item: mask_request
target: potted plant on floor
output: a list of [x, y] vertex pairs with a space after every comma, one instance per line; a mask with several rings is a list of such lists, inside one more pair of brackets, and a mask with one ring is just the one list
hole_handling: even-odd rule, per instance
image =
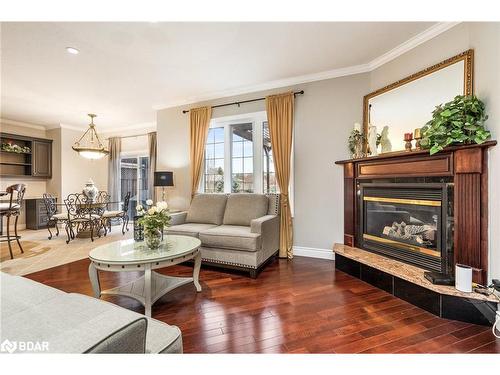
[[491, 137], [490, 132], [484, 128], [484, 124], [488, 117], [485, 111], [485, 106], [483, 102], [474, 95], [465, 96], [459, 95], [449, 102], [438, 106], [432, 113], [433, 117], [422, 129], [422, 134], [421, 147], [430, 149], [430, 154], [432, 155], [442, 150], [446, 147], [455, 144], [479, 144], [483, 143]]
[[138, 205], [136, 208], [139, 215], [143, 216], [138, 219], [138, 223], [144, 227], [144, 237], [147, 247], [151, 249], [159, 249], [162, 239], [164, 227], [170, 224], [171, 217], [169, 213], [168, 206], [166, 202], [161, 201], [154, 205], [152, 200], [147, 200], [146, 203], [148, 207], [145, 210], [142, 205]]

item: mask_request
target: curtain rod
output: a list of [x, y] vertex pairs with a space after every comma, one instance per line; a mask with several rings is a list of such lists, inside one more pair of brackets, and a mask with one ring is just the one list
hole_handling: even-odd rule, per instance
[[[234, 105], [238, 105], [238, 107], [242, 104], [259, 101], [267, 99], [264, 97], [261, 98], [259, 98], [241, 101], [222, 104], [211, 106], [212, 109], [221, 107]], [[293, 96], [295, 96], [304, 94], [304, 90], [303, 90], [292, 93], [295, 95]], [[183, 110], [182, 113], [184, 114], [189, 112], [189, 110]]]

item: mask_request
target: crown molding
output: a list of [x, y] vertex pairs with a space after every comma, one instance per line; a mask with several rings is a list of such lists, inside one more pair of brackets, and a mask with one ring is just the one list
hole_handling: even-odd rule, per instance
[[292, 77], [284, 79], [271, 81], [265, 83], [237, 88], [228, 90], [217, 91], [188, 98], [184, 100], [173, 101], [162, 105], [154, 105], [153, 109], [158, 110], [186, 105], [205, 101], [234, 96], [241, 95], [278, 88], [292, 86], [305, 83], [324, 80], [368, 72], [370, 67], [367, 63], [362, 65], [359, 65], [304, 75]]
[[315, 73], [304, 75], [291, 77], [284, 79], [271, 81], [260, 84], [241, 87], [235, 89], [212, 92], [187, 98], [184, 100], [179, 100], [157, 105], [153, 105], [153, 110], [158, 110], [182, 106], [217, 99], [273, 89], [329, 79], [370, 72], [384, 64], [400, 56], [418, 46], [459, 24], [461, 22], [438, 22], [432, 26], [389, 51], [365, 64], [358, 65]]
[[0, 123], [8, 125], [18, 126], [28, 128], [45, 131], [47, 128], [41, 125], [35, 124], [19, 121], [2, 118], [0, 118]]
[[439, 22], [401, 44], [384, 54], [374, 59], [368, 63], [369, 71], [371, 71], [385, 64], [422, 44], [430, 40], [444, 32], [459, 24], [461, 22]]
[[[128, 126], [119, 127], [111, 128], [106, 128], [100, 127], [96, 130], [98, 130], [99, 134], [122, 133], [135, 130], [140, 130], [144, 131], [149, 130], [156, 130], [156, 122], [144, 122], [146, 123], [141, 123]], [[82, 126], [78, 126], [60, 123], [57, 127], [53, 127], [49, 129], [58, 128], [79, 131], [85, 131], [88, 127], [88, 125]]]
[[79, 131], [83, 131], [87, 129], [88, 128], [88, 124], [87, 126], [77, 126], [66, 124], [61, 123], [59, 126], [62, 129], [72, 130]]

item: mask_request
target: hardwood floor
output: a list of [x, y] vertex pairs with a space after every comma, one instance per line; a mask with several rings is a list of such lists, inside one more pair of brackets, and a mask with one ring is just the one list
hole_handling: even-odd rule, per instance
[[[293, 261], [279, 260], [269, 265], [255, 280], [243, 275], [202, 268], [200, 279], [204, 290], [197, 294], [193, 285], [187, 285], [164, 297], [153, 306], [153, 317], [179, 327], [183, 332], [184, 349], [186, 353], [411, 353], [500, 353], [500, 342], [492, 335], [490, 327], [479, 326], [439, 318], [366, 283], [334, 269], [334, 263], [330, 261], [300, 257], [296, 257]], [[75, 292], [92, 295], [87, 272], [88, 260], [82, 260], [32, 274], [26, 277], [69, 292]], [[100, 272], [102, 288], [113, 287], [137, 277], [139, 273], [122, 273]], [[106, 300], [142, 313], [144, 308], [137, 302], [124, 297], [105, 296]], [[190, 275], [193, 269], [187, 266], [174, 266], [160, 271], [173, 275]]]

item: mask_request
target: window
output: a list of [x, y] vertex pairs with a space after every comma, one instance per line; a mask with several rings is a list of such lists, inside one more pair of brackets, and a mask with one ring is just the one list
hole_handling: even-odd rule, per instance
[[253, 123], [248, 123], [246, 124], [241, 124], [231, 125], [231, 137], [232, 145], [231, 162], [232, 166], [231, 191], [234, 193], [244, 192], [249, 193], [254, 193], [254, 187], [253, 150]]
[[136, 208], [137, 204], [145, 205], [146, 200], [150, 198], [148, 187], [149, 159], [147, 156], [123, 156], [121, 159], [121, 198], [122, 202], [127, 193], [131, 191], [131, 195], [128, 213], [130, 217], [136, 216]]
[[208, 193], [224, 193], [224, 128], [213, 128], [209, 130], [205, 151], [205, 163], [204, 186], [204, 191]]
[[271, 147], [266, 111], [248, 114], [212, 119], [205, 149], [204, 170], [204, 175], [200, 184], [200, 191], [208, 193], [278, 193], [274, 166], [273, 153]]

